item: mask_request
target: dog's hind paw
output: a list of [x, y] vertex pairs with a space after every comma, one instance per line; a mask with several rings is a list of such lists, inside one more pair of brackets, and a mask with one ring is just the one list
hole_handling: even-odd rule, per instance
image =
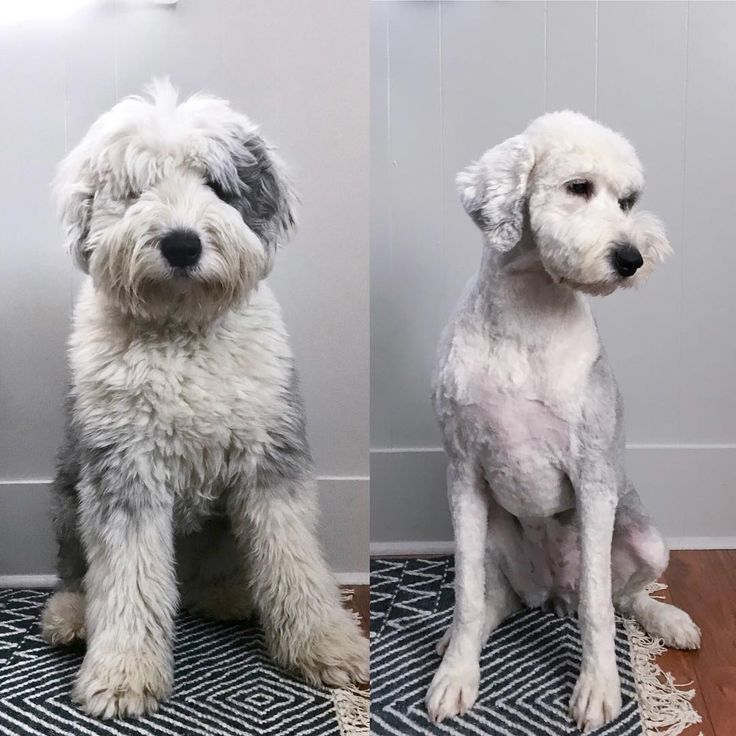
[[649, 600], [646, 607], [638, 613], [637, 618], [642, 626], [652, 637], [662, 639], [666, 647], [688, 650], [699, 649], [701, 639], [701, 631], [686, 612], [672, 605], [659, 601]]
[[570, 701], [569, 714], [580, 730], [586, 733], [596, 729], [614, 719], [620, 712], [622, 705], [622, 700], [618, 673], [614, 666], [609, 672], [599, 669], [588, 671], [581, 671]]
[[448, 628], [440, 639], [435, 646], [435, 650], [438, 655], [443, 656], [449, 644], [452, 637], [452, 627], [448, 627]]
[[159, 702], [170, 694], [172, 676], [169, 666], [160, 664], [155, 657], [143, 655], [139, 652], [123, 652], [117, 651], [102, 655], [98, 654], [91, 658], [89, 652], [81, 667], [72, 695], [73, 699], [86, 714], [104, 719], [123, 717], [137, 717], [157, 711]]
[[59, 591], [54, 593], [45, 606], [41, 619], [41, 630], [44, 640], [51, 645], [70, 645], [86, 638], [85, 616], [86, 606], [84, 593], [68, 591]]
[[479, 690], [480, 670], [478, 663], [459, 663], [448, 664], [443, 662], [434, 677], [426, 696], [426, 706], [431, 719], [437, 724], [448, 718], [465, 714], [473, 705], [477, 698]]

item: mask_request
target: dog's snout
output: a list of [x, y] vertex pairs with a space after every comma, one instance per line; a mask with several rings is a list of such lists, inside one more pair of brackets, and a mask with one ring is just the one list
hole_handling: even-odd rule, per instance
[[199, 237], [195, 232], [188, 230], [172, 230], [163, 237], [160, 242], [160, 249], [163, 256], [171, 266], [179, 268], [188, 268], [194, 266], [198, 261], [200, 257], [202, 249], [201, 241]]
[[639, 250], [630, 244], [624, 243], [616, 246], [612, 252], [611, 257], [614, 268], [619, 275], [626, 278], [632, 276], [643, 264], [643, 259]]

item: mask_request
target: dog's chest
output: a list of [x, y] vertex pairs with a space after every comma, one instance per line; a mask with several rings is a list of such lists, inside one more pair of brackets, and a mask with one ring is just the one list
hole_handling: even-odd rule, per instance
[[124, 456], [126, 466], [135, 466], [135, 473], [148, 474], [151, 487], [168, 489], [193, 515], [212, 506], [235, 472], [247, 471], [247, 463], [266, 437], [270, 421], [279, 413], [280, 388], [287, 380], [287, 344], [265, 324], [249, 325], [247, 317], [233, 316], [228, 324], [206, 335], [132, 335], [101, 325], [93, 319], [79, 323], [72, 338], [71, 355], [76, 415], [82, 422], [88, 441]]
[[490, 486], [498, 502], [516, 516], [545, 516], [567, 509], [575, 502], [566, 473], [576, 449], [576, 434], [581, 421], [586, 387], [590, 371], [598, 355], [598, 339], [593, 320], [582, 318], [551, 335], [530, 334], [527, 341], [508, 339], [488, 341], [479, 330], [456, 354], [456, 389], [461, 419], [481, 461]]

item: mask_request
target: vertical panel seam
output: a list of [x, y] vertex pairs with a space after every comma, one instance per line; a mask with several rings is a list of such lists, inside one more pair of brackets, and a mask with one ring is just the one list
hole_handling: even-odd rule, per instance
[[[444, 61], [442, 0], [440, 0], [438, 7], [439, 85], [440, 137], [440, 182], [439, 186], [440, 206], [440, 248], [444, 261], [446, 241], [446, 219], [444, 190], [445, 182], [445, 126], [444, 103]], [[448, 272], [446, 268], [443, 273], [443, 294], [448, 295]]]
[[119, 99], [119, 31], [120, 17], [118, 0], [113, 0], [113, 6], [112, 10], [113, 14], [113, 36], [114, 80], [115, 103], [117, 103]]
[[544, 0], [544, 41], [543, 39], [544, 50], [544, 112], [548, 112], [548, 4], [547, 0]]
[[680, 247], [682, 251], [680, 262], [680, 287], [678, 333], [678, 346], [679, 360], [678, 364], [679, 406], [681, 413], [683, 408], [684, 361], [684, 337], [683, 333], [684, 317], [685, 282], [684, 276], [685, 272], [685, 262], [687, 249], [686, 242], [686, 222], [685, 193], [687, 177], [687, 132], [688, 98], [689, 44], [690, 2], [687, 0], [685, 14], [685, 49], [683, 95], [683, 138], [682, 161], [681, 205], [680, 236]]
[[[393, 246], [394, 230], [393, 204], [394, 200], [393, 193], [394, 186], [393, 171], [393, 154], [391, 118], [391, 70], [390, 13], [386, 13], [384, 20], [386, 37], [385, 48], [386, 76], [386, 138], [387, 160], [388, 204], [387, 208], [388, 224], [388, 267], [389, 281], [393, 294], [394, 272], [394, 250]], [[394, 429], [394, 407], [392, 401], [388, 409], [388, 438], [390, 445], [393, 445]]]
[[599, 0], [596, 0], [595, 7], [595, 67], [594, 90], [594, 114], [596, 121], [598, 118], [598, 98], [599, 76]]

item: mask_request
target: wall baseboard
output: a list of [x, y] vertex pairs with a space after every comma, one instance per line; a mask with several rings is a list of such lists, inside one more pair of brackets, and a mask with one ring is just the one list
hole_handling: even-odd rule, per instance
[[342, 572], [334, 574], [339, 585], [344, 586], [367, 586], [370, 582], [370, 574], [365, 572]]
[[57, 580], [57, 576], [52, 574], [43, 574], [39, 575], [0, 575], [0, 588], [5, 588], [20, 589], [24, 588], [45, 589], [52, 589], [56, 584]]
[[[443, 541], [376, 542], [371, 543], [370, 548], [371, 557], [450, 555], [454, 553], [454, 541]], [[736, 549], [736, 536], [732, 537], [673, 537], [666, 540], [670, 550], [705, 550]]]
[[[55, 587], [57, 580], [57, 576], [52, 574], [41, 574], [39, 575], [0, 575], [0, 589], [5, 588], [19, 589], [23, 588], [48, 589]], [[335, 573], [335, 577], [341, 586], [360, 586], [369, 584], [369, 574], [361, 571]]]
[[666, 541], [671, 550], [701, 550], [736, 549], [736, 536], [734, 537], [668, 537]]
[[374, 542], [370, 544], [370, 557], [395, 556], [447, 555], [454, 554], [454, 541], [411, 541], [409, 542]]

